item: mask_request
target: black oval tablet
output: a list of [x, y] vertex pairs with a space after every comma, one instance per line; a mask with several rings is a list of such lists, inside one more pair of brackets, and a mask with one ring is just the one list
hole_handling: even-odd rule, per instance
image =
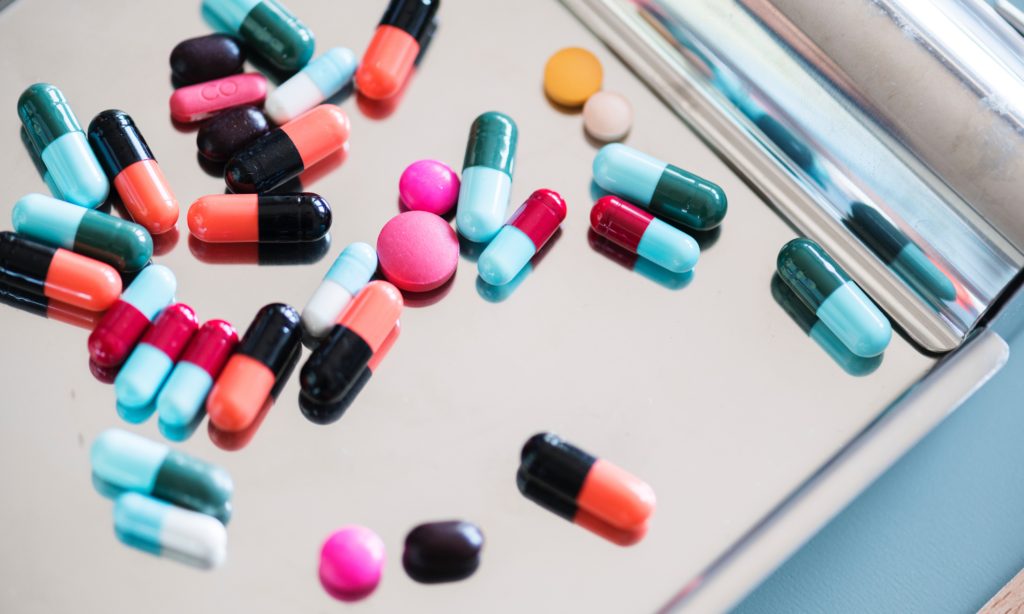
[[462, 521], [446, 521], [422, 524], [416, 527], [406, 536], [403, 558], [403, 565], [410, 578], [420, 583], [436, 583], [462, 580], [472, 575], [479, 566], [480, 554], [484, 541], [482, 533], [476, 525]]
[[220, 162], [226, 161], [239, 151], [270, 131], [269, 123], [263, 112], [256, 107], [246, 105], [227, 110], [215, 116], [202, 125], [197, 136], [197, 146], [200, 153], [209, 160]]
[[246, 56], [244, 50], [236, 39], [223, 34], [211, 34], [181, 41], [172, 51], [170, 57], [170, 64], [176, 87], [198, 83], [229, 76], [241, 72]]

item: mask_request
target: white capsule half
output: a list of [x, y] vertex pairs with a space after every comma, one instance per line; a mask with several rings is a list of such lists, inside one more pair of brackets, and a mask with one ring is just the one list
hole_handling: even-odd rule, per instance
[[310, 62], [307, 66], [283, 83], [266, 98], [265, 111], [276, 124], [281, 125], [322, 103], [345, 87], [351, 80], [357, 66], [355, 54], [347, 48], [337, 47], [329, 50], [319, 57]]
[[220, 566], [226, 558], [227, 535], [224, 525], [213, 517], [174, 506], [160, 500], [136, 493], [124, 493], [117, 498], [114, 509], [114, 526], [117, 537], [126, 545], [203, 569], [212, 569]]
[[375, 249], [366, 243], [352, 243], [341, 252], [326, 274], [321, 284], [313, 294], [302, 312], [301, 320], [306, 332], [314, 338], [321, 338], [329, 332], [336, 322], [343, 309], [350, 303], [352, 299], [371, 279], [377, 268], [377, 258]]

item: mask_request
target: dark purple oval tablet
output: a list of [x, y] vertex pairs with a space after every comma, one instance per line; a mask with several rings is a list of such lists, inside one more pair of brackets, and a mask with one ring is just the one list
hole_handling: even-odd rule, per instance
[[446, 521], [422, 524], [416, 527], [406, 536], [403, 558], [403, 566], [410, 578], [421, 583], [436, 583], [462, 580], [472, 575], [479, 566], [480, 556], [484, 541], [482, 533], [476, 525], [462, 521]]
[[202, 155], [213, 161], [225, 161], [270, 130], [267, 119], [261, 110], [253, 106], [241, 106], [220, 113], [203, 124], [197, 134], [197, 147]]
[[170, 55], [170, 66], [177, 87], [208, 81], [232, 75], [241, 72], [246, 56], [245, 51], [237, 40], [225, 34], [211, 34], [204, 36], [188, 39], [175, 46]]

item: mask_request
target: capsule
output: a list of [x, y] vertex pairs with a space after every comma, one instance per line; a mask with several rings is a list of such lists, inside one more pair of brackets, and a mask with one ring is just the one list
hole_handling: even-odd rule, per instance
[[121, 292], [122, 282], [115, 269], [106, 264], [62, 248], [55, 248], [20, 236], [10, 231], [0, 232], [0, 282], [10, 286], [91, 311], [104, 311], [114, 304]]
[[266, 192], [286, 182], [343, 147], [349, 137], [349, 121], [346, 114], [334, 105], [324, 104], [314, 108], [281, 127], [270, 132], [234, 156], [225, 167], [225, 180], [231, 191], [243, 193]]
[[212, 569], [220, 566], [226, 558], [226, 530], [222, 523], [207, 515], [179, 508], [156, 499], [135, 493], [125, 493], [116, 499], [114, 507], [114, 530], [119, 540], [129, 546], [203, 569]]
[[650, 210], [657, 217], [698, 230], [709, 230], [721, 224], [727, 212], [727, 198], [721, 187], [705, 179], [622, 144], [616, 143], [604, 146], [598, 153], [593, 162], [593, 173], [596, 183], [603, 189], [621, 197], [634, 204]]
[[193, 236], [205, 242], [302, 242], [315, 241], [326, 235], [331, 226], [332, 216], [330, 205], [320, 195], [309, 193], [284, 195], [224, 194], [203, 196], [193, 203], [188, 212], [188, 226]]
[[474, 242], [488, 242], [497, 234], [503, 223], [509, 199], [517, 142], [517, 128], [515, 122], [507, 115], [496, 112], [488, 112], [477, 117], [471, 127], [464, 163], [456, 215], [457, 230], [466, 238]]
[[630, 531], [645, 526], [656, 505], [655, 494], [649, 485], [606, 460], [596, 458], [551, 433], [541, 433], [530, 438], [522, 449], [520, 471], [522, 480], [535, 483], [540, 487], [551, 491], [567, 503], [574, 504], [605, 523], [621, 530]]
[[599, 235], [591, 229], [588, 233], [588, 243], [593, 250], [622, 267], [660, 285], [669, 290], [679, 290], [686, 287], [692, 279], [693, 273], [674, 273], [648, 260], [628, 251], [606, 238]]
[[148, 263], [153, 253], [153, 241], [148, 232], [140, 225], [97, 211], [90, 210], [52, 197], [34, 193], [26, 195], [16, 202], [12, 212], [12, 223], [16, 232], [29, 238], [58, 247], [64, 248], [105, 263], [125, 272], [136, 272]]
[[686, 273], [697, 265], [700, 253], [699, 246], [694, 238], [662, 221], [657, 219], [649, 213], [614, 196], [606, 196], [599, 199], [592, 209], [590, 217], [592, 227], [597, 234], [606, 238], [625, 249], [655, 263], [673, 273]]
[[218, 518], [223, 523], [230, 517], [233, 485], [230, 475], [221, 468], [130, 432], [118, 429], [109, 429], [98, 435], [92, 445], [90, 454], [93, 476], [102, 483], [119, 490], [149, 495], [176, 505]]
[[322, 103], [342, 90], [352, 78], [357, 62], [355, 55], [349, 48], [336, 47], [329, 50], [308, 64], [300, 71], [283, 83], [267, 97], [265, 105], [266, 112], [273, 121], [279, 125], [283, 124]]
[[178, 218], [179, 206], [160, 167], [131, 117], [127, 113], [117, 110], [109, 110], [100, 113], [91, 122], [89, 128], [89, 141], [99, 156], [103, 167], [133, 220], [143, 226], [152, 234], [162, 234], [174, 228]]
[[101, 317], [99, 313], [82, 309], [18, 288], [4, 284], [0, 284], [0, 302], [20, 310], [40, 316], [69, 324], [91, 331], [96, 325]]
[[207, 399], [207, 410], [212, 424], [220, 430], [232, 432], [242, 431], [252, 424], [278, 380], [284, 372], [292, 355], [301, 345], [300, 315], [290, 306], [278, 303], [265, 306], [257, 314], [244, 335], [235, 353], [229, 360], [213, 387]]
[[246, 44], [247, 48], [256, 53], [275, 68], [287, 72], [297, 71], [307, 64], [314, 52], [315, 42], [313, 33], [284, 7], [275, 0], [203, 0], [203, 8], [213, 14], [230, 33], [237, 34]]
[[117, 403], [124, 408], [132, 409], [145, 408], [153, 402], [181, 353], [199, 327], [193, 308], [179, 303], [167, 307], [159, 314], [122, 367], [114, 382]]
[[59, 191], [55, 193], [65, 200], [84, 207], [95, 208], [105, 201], [111, 187], [76, 117], [62, 92], [55, 86], [44, 83], [37, 83], [26, 89], [21, 95], [18, 102], [18, 112], [29, 138], [49, 172], [52, 181]]
[[320, 285], [313, 294], [301, 314], [302, 323], [305, 330], [311, 337], [318, 339], [324, 336], [332, 327], [345, 307], [350, 303], [352, 299], [371, 279], [377, 268], [377, 256], [375, 250], [367, 244], [357, 242], [349, 245], [342, 251], [327, 272]]
[[140, 272], [117, 301], [105, 313], [88, 339], [88, 348], [91, 362], [99, 367], [112, 368], [122, 364], [157, 314], [172, 302], [176, 289], [176, 279], [171, 270], [161, 265], [150, 265]]
[[245, 105], [263, 106], [267, 92], [267, 82], [265, 77], [258, 73], [245, 73], [180, 88], [173, 93], [169, 101], [171, 116], [175, 121], [187, 124], [202, 121], [228, 109]]
[[778, 255], [777, 266], [780, 277], [798, 297], [843, 343], [855, 355], [867, 358], [881, 354], [890, 342], [892, 334], [891, 324], [846, 272], [816, 243], [808, 239], [800, 238], [791, 241], [784, 246]]
[[301, 394], [310, 401], [317, 403], [334, 403], [340, 401], [351, 389], [376, 351], [380, 348], [397, 322], [403, 306], [403, 300], [400, 291], [389, 282], [375, 281], [368, 284], [355, 298], [350, 305], [341, 315], [336, 325], [311, 355], [300, 371]]
[[440, 0], [391, 0], [373, 37], [362, 58], [356, 77], [356, 82], [360, 92], [369, 98], [375, 100], [387, 99], [397, 94], [409, 78], [420, 50], [422, 37], [429, 28], [440, 6]]
[[238, 344], [238, 333], [231, 324], [222, 320], [209, 320], [198, 330], [184, 350], [156, 399], [156, 409], [161, 427], [182, 430], [195, 421], [201, 410], [211, 388]]
[[215, 162], [225, 162], [232, 156], [269, 132], [270, 128], [267, 119], [261, 110], [251, 105], [245, 105], [227, 110], [203, 123], [197, 133], [197, 148], [204, 157]]
[[493, 240], [485, 249], [478, 259], [478, 269], [480, 277], [489, 284], [499, 286], [507, 284], [513, 280], [552, 236], [566, 217], [566, 204], [559, 194], [551, 190], [543, 189], [534, 192], [512, 216]]

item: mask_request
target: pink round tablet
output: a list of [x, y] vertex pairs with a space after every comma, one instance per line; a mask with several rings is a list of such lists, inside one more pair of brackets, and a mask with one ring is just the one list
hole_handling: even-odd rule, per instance
[[354, 601], [364, 598], [374, 591], [380, 580], [385, 559], [385, 545], [377, 534], [368, 528], [356, 525], [350, 525], [341, 528], [329, 536], [322, 546], [320, 558], [319, 575], [322, 586], [332, 596], [343, 601]]
[[440, 287], [454, 275], [458, 263], [459, 246], [456, 234], [448, 222], [434, 214], [423, 211], [409, 211], [398, 215], [387, 222], [381, 230], [377, 240], [377, 250], [380, 267], [385, 277], [400, 289], [412, 292], [426, 292]]
[[437, 160], [420, 160], [407, 167], [400, 176], [399, 191], [402, 201], [409, 210], [425, 211], [439, 215], [444, 215], [454, 207], [458, 199], [460, 184], [459, 176], [447, 165]]

